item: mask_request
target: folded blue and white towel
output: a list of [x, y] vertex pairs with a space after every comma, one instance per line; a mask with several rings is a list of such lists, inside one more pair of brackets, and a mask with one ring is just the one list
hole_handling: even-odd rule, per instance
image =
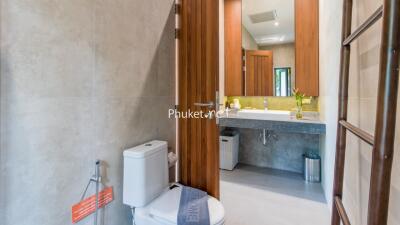
[[194, 188], [183, 186], [182, 189], [178, 214], [177, 223], [179, 225], [210, 225], [210, 219], [208, 205], [208, 196], [206, 192]]

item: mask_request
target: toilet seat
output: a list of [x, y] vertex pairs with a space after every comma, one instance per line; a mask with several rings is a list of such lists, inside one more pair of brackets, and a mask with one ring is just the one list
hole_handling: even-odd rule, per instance
[[[178, 187], [171, 189], [173, 190], [166, 189], [161, 195], [146, 206], [142, 208], [137, 208], [135, 211], [135, 225], [177, 225], [177, 216], [179, 209], [179, 205], [182, 188], [179, 184]], [[221, 203], [216, 199], [210, 196], [209, 196], [208, 200], [208, 204], [210, 219], [210, 225], [224, 225], [224, 209]]]

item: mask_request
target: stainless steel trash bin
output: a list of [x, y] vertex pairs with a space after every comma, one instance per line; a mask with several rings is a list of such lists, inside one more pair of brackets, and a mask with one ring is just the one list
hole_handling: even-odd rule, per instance
[[304, 177], [305, 181], [315, 183], [317, 183], [321, 182], [321, 157], [315, 154], [305, 154], [304, 157], [305, 164], [304, 167]]

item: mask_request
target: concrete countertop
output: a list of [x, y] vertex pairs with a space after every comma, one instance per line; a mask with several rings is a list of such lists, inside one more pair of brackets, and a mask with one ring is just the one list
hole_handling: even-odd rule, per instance
[[237, 115], [238, 114], [230, 114], [219, 118], [219, 125], [223, 127], [243, 128], [254, 129], [263, 129], [279, 131], [284, 132], [301, 133], [314, 134], [325, 134], [326, 130], [326, 125], [317, 118], [307, 118], [299, 120], [292, 116], [284, 119], [280, 119], [258, 118], [249, 118]]

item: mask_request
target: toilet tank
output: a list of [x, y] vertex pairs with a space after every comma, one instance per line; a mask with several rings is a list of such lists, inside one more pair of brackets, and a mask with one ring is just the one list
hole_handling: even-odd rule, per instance
[[142, 145], [123, 151], [124, 161], [123, 188], [123, 203], [132, 207], [142, 207], [146, 205], [161, 194], [161, 193], [168, 185], [169, 180], [168, 175], [167, 148], [167, 142], [163, 141], [152, 141]]

